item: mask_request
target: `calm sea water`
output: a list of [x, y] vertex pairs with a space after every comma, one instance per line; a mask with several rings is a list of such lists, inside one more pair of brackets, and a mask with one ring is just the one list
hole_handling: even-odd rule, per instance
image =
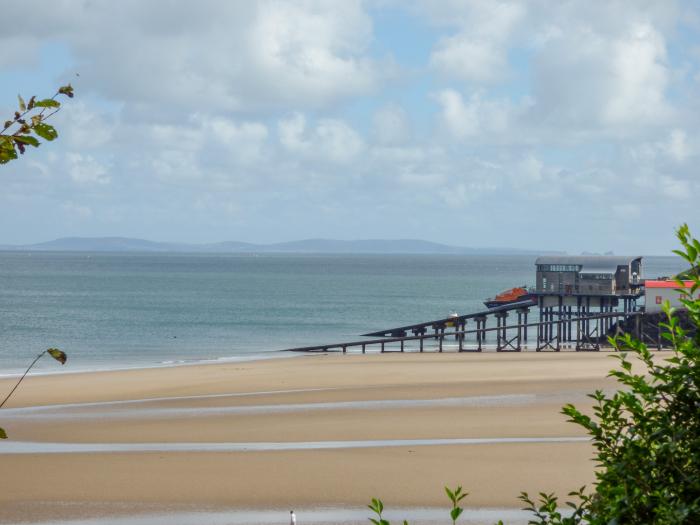
[[[0, 373], [18, 373], [39, 351], [54, 345], [70, 353], [70, 370], [154, 365], [172, 362], [210, 360], [254, 355], [290, 347], [358, 339], [359, 334], [390, 327], [445, 317], [452, 311], [464, 313], [483, 309], [482, 300], [510, 287], [534, 283], [534, 256], [328, 255], [268, 255], [49, 253], [0, 252]], [[675, 273], [685, 266], [675, 257], [645, 257], [644, 274], [649, 277]], [[59, 366], [46, 360], [41, 369], [54, 371]]]

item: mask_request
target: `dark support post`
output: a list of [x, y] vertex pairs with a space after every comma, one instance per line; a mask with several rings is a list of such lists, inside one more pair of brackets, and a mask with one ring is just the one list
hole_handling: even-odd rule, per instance
[[404, 352], [404, 342], [403, 338], [400, 342], [400, 351], [403, 352]]
[[590, 333], [590, 321], [588, 317], [590, 313], [590, 296], [586, 296], [586, 318], [584, 322], [585, 324], [585, 330], [587, 339]]
[[419, 341], [419, 351], [422, 353], [424, 349], [424, 339], [421, 337]]
[[528, 338], [528, 325], [527, 327], [528, 321], [528, 317], [529, 309], [525, 307], [524, 312], [524, 324], [525, 324], [523, 337], [525, 344], [527, 344]]
[[362, 353], [365, 354], [366, 352], [366, 344], [363, 343], [362, 346]]
[[559, 351], [560, 349], [560, 343], [562, 339], [562, 328], [563, 306], [563, 296], [560, 295], [558, 298], [558, 309], [557, 332], [557, 339], [556, 350]]
[[539, 351], [540, 345], [543, 338], [542, 336], [543, 332], [543, 323], [542, 325], [543, 319], [543, 297], [539, 295], [538, 300], [538, 308], [539, 320], [537, 328], [537, 351]]
[[499, 351], [501, 350], [501, 319], [500, 315], [496, 314], [497, 330], [496, 328], [497, 338], [497, 345], [496, 350]]
[[384, 353], [385, 349], [385, 344], [383, 341], [381, 344], [381, 353]]
[[439, 338], [439, 352], [442, 352], [443, 350], [443, 344], [444, 332], [444, 328], [443, 330], [443, 334], [442, 332]]
[[347, 347], [348, 346], [344, 345], [342, 347], [342, 352], [345, 354], [347, 351]]
[[578, 349], [581, 342], [581, 319], [580, 321], [581, 315], [581, 297], [577, 297], [577, 309], [576, 318], [577, 316], [576, 325], [577, 332], [576, 341], [576, 348]]
[[477, 331], [476, 335], [477, 339], [477, 351], [482, 352], [482, 343], [484, 342], [485, 338], [486, 316], [480, 316], [475, 318], [477, 326]]

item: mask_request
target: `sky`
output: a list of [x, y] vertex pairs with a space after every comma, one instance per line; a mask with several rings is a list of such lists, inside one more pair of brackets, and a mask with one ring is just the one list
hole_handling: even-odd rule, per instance
[[698, 160], [700, 153], [700, 4], [694, 1], [596, 0], [287, 1], [73, 0], [0, 0], [5, 25], [0, 36], [0, 111], [9, 117], [15, 110], [17, 95], [45, 97], [70, 81], [77, 93], [53, 119], [60, 137], [0, 168], [0, 244], [26, 244], [67, 236], [121, 236], [180, 242], [248, 241], [265, 243], [311, 238], [364, 239], [422, 239], [462, 246], [650, 254], [666, 254], [675, 247], [674, 229], [685, 221], [700, 235]]

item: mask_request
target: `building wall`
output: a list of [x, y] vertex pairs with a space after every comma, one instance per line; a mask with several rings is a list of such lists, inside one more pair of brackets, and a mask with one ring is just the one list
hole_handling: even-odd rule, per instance
[[611, 274], [602, 279], [600, 275], [580, 274], [573, 272], [546, 272], [537, 272], [537, 279], [536, 288], [538, 292], [565, 294], [581, 293], [600, 294], [612, 294], [616, 291], [614, 276]]
[[546, 271], [542, 272], [537, 272], [536, 283], [537, 291], [555, 293], [575, 293], [578, 282], [578, 274], [575, 272], [561, 272]]
[[682, 297], [681, 293], [673, 288], [647, 288], [645, 291], [645, 312], [650, 313], [657, 313], [662, 311], [663, 303], [667, 300], [669, 301], [672, 307], [679, 307], [683, 306], [679, 299]]
[[611, 294], [615, 293], [616, 287], [616, 282], [612, 274], [582, 274], [579, 283], [579, 293], [592, 294]]

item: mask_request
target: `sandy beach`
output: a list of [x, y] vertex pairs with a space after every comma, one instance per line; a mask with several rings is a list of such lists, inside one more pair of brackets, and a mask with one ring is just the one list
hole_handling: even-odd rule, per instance
[[[146, 512], [230, 508], [264, 509], [277, 508], [360, 507], [374, 497], [381, 497], [389, 507], [424, 507], [447, 506], [442, 486], [460, 484], [471, 493], [465, 504], [470, 507], [519, 508], [518, 492], [555, 491], [563, 495], [593, 480], [592, 450], [581, 431], [558, 412], [566, 402], [589, 407], [587, 393], [614, 385], [605, 375], [615, 364], [608, 353], [561, 353], [317, 355], [249, 362], [29, 377], [0, 415], [11, 440], [0, 444], [3, 479], [0, 494], [0, 522], [11, 522]], [[197, 448], [197, 444], [223, 444], [220, 452]], [[51, 450], [52, 444], [74, 444], [71, 451]], [[32, 451], [35, 443], [45, 443], [44, 451]], [[10, 380], [2, 380], [0, 390], [9, 389]], [[89, 449], [96, 443], [104, 447], [99, 452]], [[119, 450], [117, 446], [136, 446], [135, 450]]]

